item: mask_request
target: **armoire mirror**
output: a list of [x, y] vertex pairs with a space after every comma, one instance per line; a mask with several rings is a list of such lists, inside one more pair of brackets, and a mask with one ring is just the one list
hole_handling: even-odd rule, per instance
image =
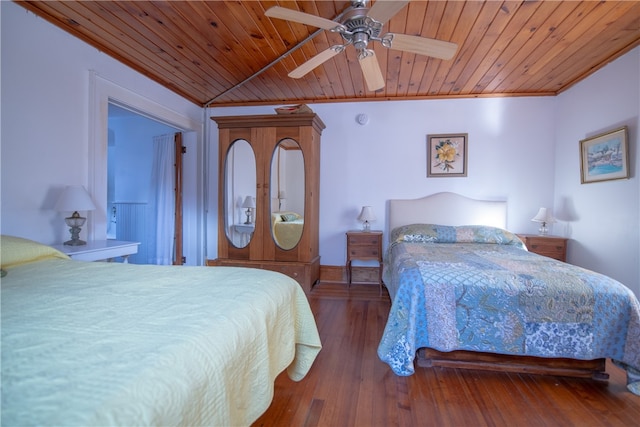
[[242, 248], [247, 246], [251, 240], [255, 229], [256, 213], [255, 203], [256, 193], [256, 160], [254, 151], [248, 141], [240, 139], [232, 143], [226, 155], [225, 166], [225, 190], [224, 194], [225, 212], [225, 229], [227, 237], [234, 247]]
[[289, 138], [279, 141], [273, 153], [271, 164], [270, 186], [271, 192], [271, 231], [274, 241], [281, 249], [288, 250], [293, 249], [299, 242], [303, 232], [304, 224], [305, 200], [305, 180], [304, 157], [300, 146], [297, 141]]

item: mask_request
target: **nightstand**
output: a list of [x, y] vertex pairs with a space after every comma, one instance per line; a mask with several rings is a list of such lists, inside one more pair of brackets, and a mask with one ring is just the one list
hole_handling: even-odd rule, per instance
[[140, 242], [133, 242], [113, 240], [100, 240], [87, 242], [87, 244], [82, 246], [54, 245], [54, 248], [68, 255], [74, 260], [87, 261], [98, 261], [105, 260], [110, 261], [114, 258], [118, 257], [122, 257], [124, 263], [128, 263], [128, 256], [137, 253]]
[[377, 282], [380, 287], [380, 291], [382, 291], [382, 238], [383, 234], [382, 231], [349, 231], [346, 233], [347, 239], [347, 257], [346, 266], [348, 287], [352, 282], [352, 260], [359, 260], [366, 261], [371, 260], [378, 262], [378, 268]]
[[541, 255], [556, 259], [563, 262], [566, 262], [566, 251], [568, 239], [563, 237], [543, 235], [522, 234], [518, 234], [518, 236], [525, 244], [529, 251]]
[[255, 230], [255, 224], [234, 224], [234, 229], [240, 236], [240, 247], [244, 247], [248, 245]]

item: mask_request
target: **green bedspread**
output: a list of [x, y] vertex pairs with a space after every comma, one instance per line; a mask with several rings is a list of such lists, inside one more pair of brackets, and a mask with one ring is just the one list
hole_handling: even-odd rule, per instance
[[15, 262], [16, 240], [2, 236], [2, 267], [8, 274], [2, 278], [2, 425], [249, 425], [266, 410], [272, 400], [276, 375], [286, 369], [291, 379], [300, 380], [306, 375], [321, 347], [316, 325], [305, 295], [293, 279], [278, 273], [261, 270], [226, 267], [186, 267], [75, 262], [60, 254], [42, 254], [42, 248], [36, 249], [35, 262]]

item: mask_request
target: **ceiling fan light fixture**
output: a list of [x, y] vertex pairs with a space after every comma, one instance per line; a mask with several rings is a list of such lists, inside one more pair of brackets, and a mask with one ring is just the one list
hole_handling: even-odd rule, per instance
[[369, 2], [364, 0], [352, 0], [350, 7], [341, 14], [333, 21], [317, 16], [298, 11], [277, 6], [272, 7], [265, 12], [267, 16], [314, 26], [340, 34], [345, 42], [342, 46], [333, 46], [319, 53], [288, 74], [293, 78], [300, 78], [344, 50], [346, 46], [352, 44], [356, 50], [360, 66], [364, 75], [365, 82], [369, 91], [377, 91], [383, 89], [385, 85], [385, 80], [374, 51], [368, 48], [370, 42], [380, 42], [383, 47], [447, 60], [452, 58], [456, 53], [457, 45], [450, 42], [405, 34], [392, 33], [382, 34], [383, 25], [409, 3], [410, 0], [376, 0], [372, 7], [368, 7]]

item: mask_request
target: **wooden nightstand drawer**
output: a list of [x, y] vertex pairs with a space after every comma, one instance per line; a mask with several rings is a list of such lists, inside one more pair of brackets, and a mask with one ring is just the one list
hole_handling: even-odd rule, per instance
[[528, 248], [528, 250], [534, 253], [552, 258], [565, 262], [566, 260], [566, 248], [568, 239], [554, 236], [524, 235], [518, 235]]
[[380, 234], [376, 232], [364, 232], [352, 233], [347, 233], [348, 239], [348, 245], [350, 246], [361, 245], [365, 245], [369, 246], [378, 244], [380, 240]]
[[559, 250], [548, 250], [536, 248], [534, 244], [529, 250], [537, 254], [552, 258], [562, 261], [564, 261], [564, 256], [563, 251]]
[[360, 245], [349, 245], [349, 251], [348, 255], [352, 258], [356, 258], [361, 259], [367, 258], [380, 259], [380, 250], [377, 246], [373, 246], [367, 245], [368, 246]]
[[[350, 285], [354, 276], [352, 269], [352, 261], [355, 260], [369, 261], [373, 260], [378, 262], [378, 267], [374, 267], [376, 280], [382, 287], [382, 241], [383, 233], [379, 231], [363, 232], [365, 231], [350, 231], [345, 234], [347, 234], [347, 261], [346, 265], [347, 275], [347, 281]], [[372, 276], [371, 268], [368, 268], [369, 272], [365, 281], [370, 283]]]

